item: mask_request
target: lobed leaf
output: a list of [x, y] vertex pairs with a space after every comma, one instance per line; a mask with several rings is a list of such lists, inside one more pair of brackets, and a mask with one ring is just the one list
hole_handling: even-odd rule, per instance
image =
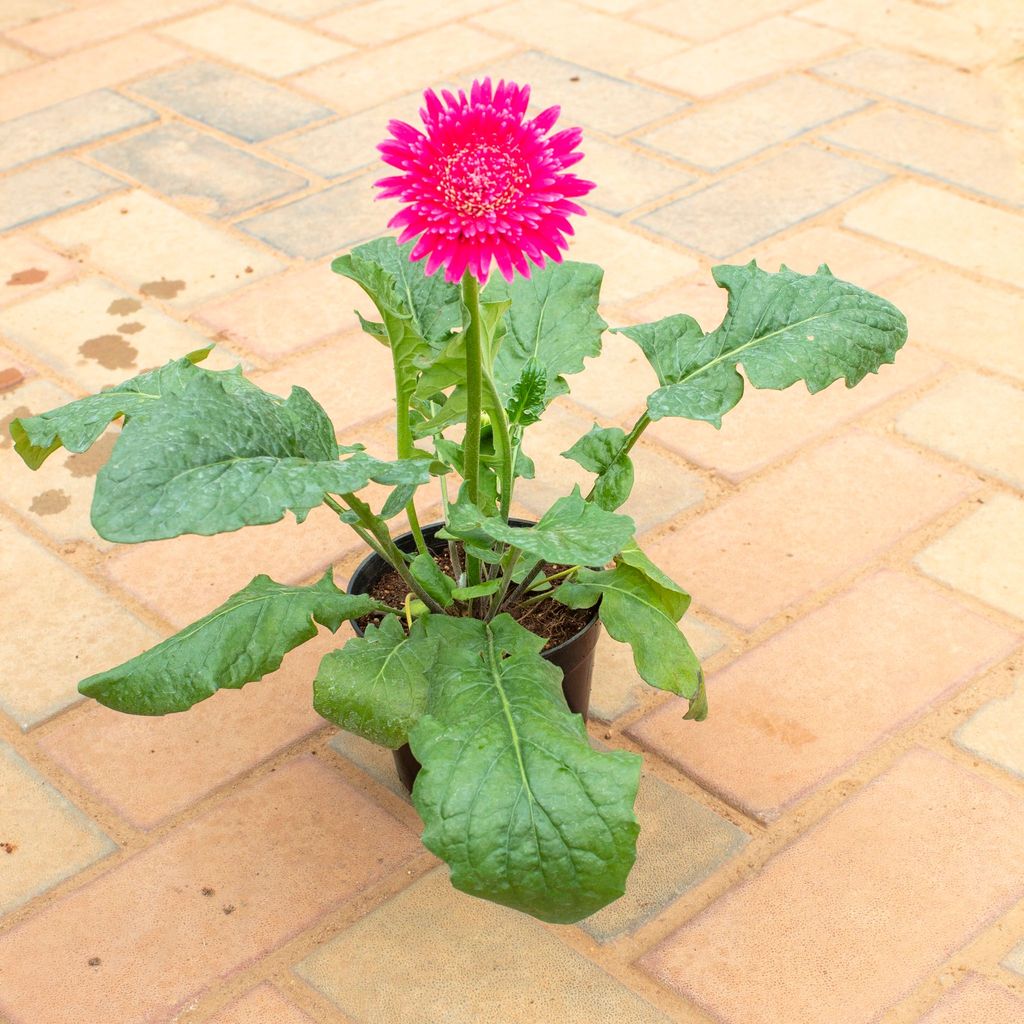
[[613, 511], [625, 503], [631, 492], [634, 480], [634, 468], [628, 453], [623, 451], [626, 433], [618, 427], [602, 428], [595, 425], [591, 430], [566, 451], [561, 453], [563, 457], [569, 458], [597, 476], [594, 486], [593, 501], [602, 509]]
[[396, 615], [387, 615], [378, 626], [368, 625], [363, 637], [352, 637], [342, 649], [330, 652], [322, 659], [314, 684], [314, 708], [325, 719], [372, 742], [396, 749], [407, 742], [409, 732], [426, 710], [429, 684], [427, 674], [436, 657], [438, 641], [426, 636], [423, 620], [415, 620], [408, 635]]
[[907, 338], [906, 318], [887, 300], [836, 278], [824, 265], [813, 275], [802, 275], [784, 267], [777, 273], [765, 272], [752, 262], [744, 266], [721, 266], [713, 268], [715, 282], [729, 291], [728, 310], [720, 327], [705, 336], [691, 317], [679, 316], [619, 330], [638, 343], [659, 376], [662, 386], [648, 397], [648, 415], [653, 419], [675, 416], [708, 421], [720, 427], [722, 416], [742, 398], [744, 384], [736, 366], [741, 364], [752, 386], [782, 390], [803, 379], [812, 394], [842, 378], [850, 388], [885, 363], [891, 363]]
[[366, 595], [350, 595], [336, 587], [330, 570], [312, 586], [285, 586], [262, 574], [208, 615], [122, 665], [87, 678], [79, 684], [80, 692], [115, 710], [140, 715], [160, 715], [183, 711], [224, 688], [238, 688], [278, 669], [286, 652], [316, 636], [318, 623], [335, 632], [343, 621], [388, 608]]
[[413, 801], [424, 823], [423, 843], [450, 865], [452, 884], [464, 892], [514, 908], [549, 922], [570, 923], [590, 915], [622, 894], [634, 858], [638, 826], [632, 810], [640, 775], [640, 757], [623, 751], [601, 753], [590, 748], [583, 720], [568, 711], [561, 689], [561, 671], [539, 655], [544, 642], [503, 614], [488, 623], [473, 619], [429, 616], [426, 634], [439, 642], [427, 712], [410, 732], [410, 745], [422, 767], [413, 790]]

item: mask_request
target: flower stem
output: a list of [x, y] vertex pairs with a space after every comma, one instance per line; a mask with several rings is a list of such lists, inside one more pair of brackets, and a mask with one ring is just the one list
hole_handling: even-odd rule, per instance
[[[465, 331], [467, 412], [463, 460], [467, 498], [479, 508], [479, 469], [482, 391], [482, 356], [481, 321], [478, 282], [467, 268], [462, 280], [462, 297], [469, 315], [469, 321]], [[480, 584], [480, 560], [466, 552], [467, 579], [470, 586]]]

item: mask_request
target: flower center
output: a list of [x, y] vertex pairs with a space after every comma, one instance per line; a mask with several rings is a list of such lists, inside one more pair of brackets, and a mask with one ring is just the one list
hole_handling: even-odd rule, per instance
[[449, 205], [463, 215], [478, 216], [503, 209], [522, 195], [527, 173], [519, 157], [518, 148], [502, 149], [492, 142], [470, 142], [459, 149], [443, 156], [439, 166], [438, 183], [442, 194]]

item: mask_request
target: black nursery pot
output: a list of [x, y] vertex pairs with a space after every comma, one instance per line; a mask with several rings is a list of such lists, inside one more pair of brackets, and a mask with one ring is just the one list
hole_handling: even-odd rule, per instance
[[[600, 624], [596, 605], [586, 626], [571, 638], [543, 653], [542, 657], [562, 670], [564, 696], [571, 711], [587, 719], [590, 699], [595, 648], [600, 634]], [[359, 565], [349, 581], [347, 592], [351, 594], [364, 594], [391, 567], [375, 553], [371, 552]], [[407, 744], [392, 751], [399, 778], [410, 793], [420, 765]], [[422, 531], [430, 551], [441, 552], [447, 542], [436, 538], [436, 534], [444, 526], [442, 522], [423, 527]], [[412, 533], [408, 532], [394, 539], [398, 548], [407, 553], [415, 552], [415, 540]], [[512, 518], [508, 522], [514, 526], [534, 526], [530, 521]], [[364, 632], [357, 622], [352, 622], [355, 632], [361, 636]]]

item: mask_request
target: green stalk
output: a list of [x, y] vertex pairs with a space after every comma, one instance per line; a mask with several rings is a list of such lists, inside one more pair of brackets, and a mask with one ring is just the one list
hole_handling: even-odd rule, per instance
[[[397, 456], [401, 459], [412, 458], [416, 452], [409, 419], [410, 407], [407, 395], [403, 395], [400, 379], [398, 364], [393, 352], [395, 385], [397, 402], [396, 414]], [[418, 551], [423, 554], [429, 553], [419, 522], [414, 499], [410, 499], [405, 508], [408, 520]]]
[[513, 482], [514, 458], [507, 415], [490, 371], [484, 370], [483, 383], [488, 395], [491, 410], [492, 432], [500, 467], [500, 514], [502, 519], [507, 522], [510, 512]]
[[[464, 475], [467, 496], [471, 502], [479, 507], [479, 468], [482, 394], [482, 352], [481, 321], [478, 282], [467, 268], [462, 281], [462, 296], [469, 315], [469, 322], [465, 331], [466, 347], [466, 373], [467, 407], [466, 431], [464, 443]], [[480, 560], [466, 553], [467, 582], [471, 586], [481, 583]]]
[[353, 493], [349, 492], [341, 495], [342, 499], [358, 517], [364, 529], [374, 536], [382, 550], [380, 554], [399, 574], [408, 587], [426, 606], [430, 611], [439, 614], [444, 614], [443, 610], [437, 602], [427, 594], [410, 573], [402, 553], [395, 544], [383, 520], [373, 514], [369, 506]]

